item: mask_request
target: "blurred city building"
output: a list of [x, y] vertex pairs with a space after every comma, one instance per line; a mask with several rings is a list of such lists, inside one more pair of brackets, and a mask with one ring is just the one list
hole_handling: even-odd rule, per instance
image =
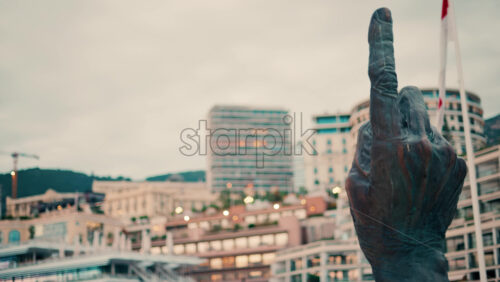
[[316, 133], [312, 140], [312, 144], [314, 148], [313, 154], [305, 154], [304, 158], [305, 164], [306, 185], [309, 192], [322, 191], [338, 186], [343, 186], [351, 164], [354, 151], [354, 142], [350, 134], [351, 125], [350, 124], [350, 115], [346, 113], [341, 113], [337, 114], [331, 114], [317, 115], [313, 117], [313, 129]]
[[42, 240], [54, 242], [65, 242], [69, 244], [75, 242], [79, 242], [82, 244], [90, 244], [94, 241], [94, 237], [96, 230], [100, 234], [106, 234], [106, 238], [103, 238], [111, 243], [116, 235], [122, 228], [122, 223], [118, 220], [105, 215], [79, 211], [74, 207], [43, 213], [39, 217], [28, 219], [20, 219], [4, 220], [0, 221], [0, 244], [4, 244], [26, 242], [30, 240]]
[[293, 160], [292, 155], [293, 151], [292, 144], [293, 133], [290, 124], [294, 122], [286, 110], [278, 108], [263, 108], [239, 106], [213, 106], [208, 115], [208, 128], [210, 132], [207, 151], [208, 155], [207, 182], [210, 188], [215, 191], [221, 191], [227, 189], [234, 191], [243, 191], [246, 187], [251, 187], [257, 190], [271, 191], [272, 187], [284, 192], [293, 187]]
[[273, 282], [329, 281], [374, 281], [371, 268], [368, 262], [362, 253], [357, 242], [346, 242], [335, 240], [323, 240], [304, 245], [288, 248], [277, 252], [272, 266]]
[[130, 232], [126, 235], [131, 238], [133, 249], [139, 251], [145, 248], [154, 254], [196, 255], [207, 260], [205, 264], [187, 268], [183, 271], [199, 281], [267, 281], [271, 278], [270, 267], [277, 250], [293, 246], [297, 246], [303, 243], [303, 233], [302, 222], [311, 217], [321, 216], [327, 210], [327, 205], [322, 198], [301, 198], [298, 203], [288, 205], [275, 203], [270, 206], [264, 206], [260, 209], [254, 209], [243, 206], [234, 206], [229, 209], [210, 214], [195, 214], [191, 217], [187, 216], [181, 216], [176, 220], [172, 220], [166, 223], [166, 235], [152, 240], [150, 244], [142, 244], [142, 236], [147, 233], [137, 232]]
[[[483, 238], [485, 259], [488, 281], [498, 281], [500, 277], [500, 144], [492, 147], [476, 152], [475, 158], [481, 218], [481, 227], [483, 234]], [[446, 256], [449, 263], [449, 277], [450, 281], [470, 281], [479, 280], [479, 276], [473, 219], [471, 194], [469, 183], [467, 178], [463, 188], [458, 205], [458, 211], [446, 234], [447, 240], [446, 246], [447, 250]]]
[[94, 181], [92, 191], [105, 194], [104, 202], [102, 205], [102, 211], [107, 215], [127, 219], [138, 220], [141, 218], [151, 218], [157, 216], [169, 217], [176, 213], [200, 211], [206, 208], [218, 199], [218, 194], [210, 192], [205, 182], [172, 182], [168, 181], [160, 182], [140, 182], [118, 181]]
[[60, 242], [49, 242], [36, 240], [23, 243], [5, 245], [0, 248], [0, 281], [9, 281], [47, 282], [52, 281], [101, 281], [106, 282], [125, 281], [129, 282], [158, 281], [190, 282], [195, 281], [175, 271], [181, 266], [195, 264], [200, 264], [203, 260], [190, 256], [162, 256], [150, 254], [142, 254], [130, 251], [124, 245], [112, 247], [100, 246], [82, 246], [78, 244], [68, 244]]
[[68, 207], [73, 207], [75, 203], [82, 202], [88, 205], [93, 205], [100, 202], [104, 199], [104, 195], [102, 194], [87, 192], [83, 193], [79, 192], [71, 193], [59, 193], [49, 188], [44, 194], [14, 199], [8, 196], [6, 198], [6, 216], [14, 218], [25, 217], [33, 217], [45, 212], [60, 209], [64, 209]]
[[[305, 163], [304, 156], [304, 154], [295, 155], [294, 153], [293, 160], [293, 192], [298, 193], [302, 193], [306, 191]], [[302, 146], [301, 142], [300, 142], [295, 146]]]
[[[57, 277], [114, 281], [190, 281], [187, 275], [199, 281], [373, 281], [371, 269], [359, 248], [344, 184], [354, 155], [358, 129], [369, 117], [369, 100], [357, 104], [350, 113], [325, 114], [313, 116], [313, 129], [316, 133], [310, 140], [315, 149], [312, 155], [293, 156], [291, 127], [285, 109], [215, 106], [209, 113], [208, 127], [211, 131], [208, 153], [207, 183], [183, 181], [176, 177], [160, 182], [95, 181], [91, 193], [59, 193], [49, 189], [45, 194], [15, 199], [6, 198], [7, 220], [0, 221], [0, 279], [13, 278], [29, 281], [48, 281]], [[488, 279], [500, 280], [500, 145], [476, 151], [476, 163]], [[465, 182], [458, 206], [458, 212], [447, 233], [447, 256], [450, 268], [450, 281], [479, 280], [475, 246], [469, 183]], [[447, 90], [445, 134], [460, 155], [464, 153], [463, 124], [458, 90]], [[478, 95], [467, 92], [475, 150], [484, 147], [482, 109]], [[422, 89], [432, 123], [437, 107], [437, 89]], [[282, 134], [275, 145], [265, 136], [276, 136], [276, 132]], [[228, 155], [229, 149], [244, 151]], [[234, 136], [231, 132], [239, 129], [243, 130]], [[259, 167], [259, 153], [263, 161]], [[299, 193], [285, 195], [292, 190]]]

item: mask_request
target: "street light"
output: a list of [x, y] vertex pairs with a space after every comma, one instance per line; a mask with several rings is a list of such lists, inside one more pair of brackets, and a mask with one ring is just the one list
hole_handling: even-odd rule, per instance
[[229, 215], [229, 211], [228, 210], [224, 210], [223, 213], [224, 216], [228, 216]]
[[332, 192], [334, 195], [338, 195], [342, 190], [339, 186], [335, 186], [337, 187], [332, 188]]
[[243, 201], [244, 201], [245, 204], [250, 204], [254, 202], [254, 198], [252, 196], [248, 196], [246, 197], [245, 197]]
[[280, 208], [280, 204], [279, 203], [275, 203], [273, 206], [274, 209], [276, 210]]
[[183, 208], [180, 206], [179, 206], [175, 208], [175, 212], [176, 214], [180, 214], [183, 213]]
[[188, 222], [190, 219], [191, 218], [187, 215], [184, 216], [184, 221]]

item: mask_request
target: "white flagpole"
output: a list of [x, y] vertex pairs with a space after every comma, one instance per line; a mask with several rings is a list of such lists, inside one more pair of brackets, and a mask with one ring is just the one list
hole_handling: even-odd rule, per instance
[[470, 185], [474, 224], [478, 263], [479, 267], [480, 279], [481, 282], [486, 282], [487, 280], [484, 252], [479, 205], [477, 184], [476, 177], [475, 158], [471, 135], [470, 121], [469, 119], [467, 99], [464, 85], [463, 72], [458, 36], [454, 15], [454, 9], [452, 5], [452, 1], [450, 1], [450, 16], [449, 18], [454, 38], [458, 80], [460, 89], [460, 96], [464, 128], [469, 179]]
[[449, 16], [446, 11], [449, 5], [444, 4], [448, 2], [443, 1], [443, 9], [442, 14], [441, 25], [440, 48], [440, 62], [439, 83], [439, 87], [438, 110], [436, 116], [436, 128], [440, 134], [442, 131], [444, 115], [445, 110], [446, 92], [445, 84], [446, 80], [446, 69], [447, 53], [448, 31], [448, 21]]

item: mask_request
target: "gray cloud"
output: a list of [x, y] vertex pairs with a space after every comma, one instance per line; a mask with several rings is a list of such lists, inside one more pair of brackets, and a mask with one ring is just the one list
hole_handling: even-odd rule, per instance
[[[203, 119], [211, 106], [220, 103], [235, 103], [282, 106], [305, 115], [324, 112], [349, 111], [355, 103], [368, 97], [367, 59], [368, 51], [366, 36], [369, 19], [374, 9], [381, 6], [392, 8], [395, 24], [396, 63], [400, 85], [433, 86], [437, 84], [440, 1], [421, 1], [410, 3], [397, 3], [386, 1], [370, 1], [351, 3], [344, 1], [222, 1], [22, 1], [0, 1], [0, 149], [4, 151], [16, 150], [37, 153], [42, 157], [39, 162], [22, 158], [21, 167], [33, 166], [67, 168], [100, 174], [122, 174], [138, 178], [161, 172], [205, 168], [205, 160], [201, 157], [184, 157], [178, 152], [180, 131], [186, 127], [196, 127], [198, 119]], [[472, 1], [458, 0], [455, 5], [467, 88], [482, 96], [486, 117], [498, 113], [500, 84], [499, 77], [500, 41], [496, 35], [500, 27], [498, 1]], [[456, 87], [453, 57], [451, 52], [447, 84]], [[12, 164], [7, 155], [0, 158], [0, 171], [8, 171]]]

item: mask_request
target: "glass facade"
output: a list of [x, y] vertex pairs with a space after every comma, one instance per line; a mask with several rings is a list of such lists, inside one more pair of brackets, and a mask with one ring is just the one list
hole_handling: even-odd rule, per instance
[[209, 156], [209, 170], [207, 176], [207, 180], [211, 188], [216, 191], [228, 189], [232, 191], [242, 191], [246, 186], [267, 191], [276, 186], [279, 190], [287, 191], [293, 187], [292, 132], [288, 112], [284, 110], [268, 109], [254, 109], [245, 107], [215, 106], [209, 113], [208, 126], [210, 130], [209, 147], [207, 151]]

